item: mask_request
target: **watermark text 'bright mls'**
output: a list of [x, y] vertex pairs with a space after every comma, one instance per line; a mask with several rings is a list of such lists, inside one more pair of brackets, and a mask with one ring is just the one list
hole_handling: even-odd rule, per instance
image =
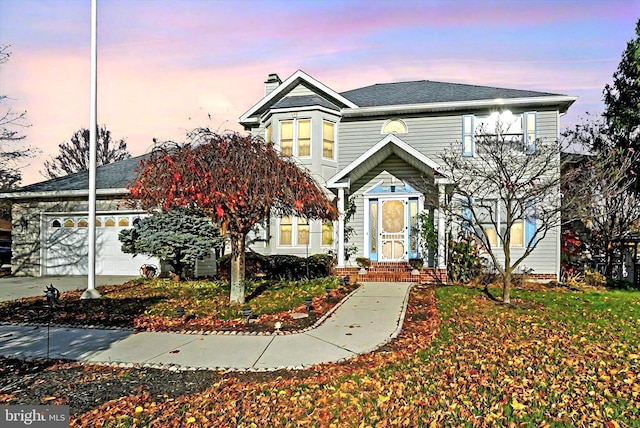
[[69, 425], [69, 406], [21, 406], [17, 405], [15, 406], [4, 406], [0, 412], [0, 426], [5, 427], [22, 427], [26, 426], [33, 427], [62, 428], [67, 428]]

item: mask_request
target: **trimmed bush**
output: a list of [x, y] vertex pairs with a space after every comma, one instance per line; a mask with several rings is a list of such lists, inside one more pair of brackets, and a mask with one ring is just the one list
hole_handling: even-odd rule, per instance
[[[256, 253], [246, 253], [245, 260], [245, 271], [246, 279], [249, 280], [258, 278], [272, 280], [298, 280], [308, 278], [310, 279], [329, 276], [335, 263], [334, 257], [327, 254], [318, 254], [312, 255], [307, 258], [290, 255], [276, 255], [266, 256]], [[222, 280], [228, 281], [230, 269], [231, 259], [231, 255], [226, 255], [218, 259], [218, 278]]]

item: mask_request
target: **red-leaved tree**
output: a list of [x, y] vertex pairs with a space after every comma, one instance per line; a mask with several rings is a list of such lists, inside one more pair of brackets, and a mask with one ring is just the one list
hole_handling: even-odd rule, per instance
[[204, 210], [221, 229], [222, 234], [229, 233], [232, 252], [230, 302], [236, 304], [244, 303], [245, 297], [244, 283], [245, 249], [246, 234], [258, 223], [270, 215], [282, 216], [294, 214], [311, 220], [316, 219], [336, 220], [337, 211], [331, 201], [308, 172], [300, 167], [290, 158], [281, 157], [273, 145], [265, 142], [260, 138], [233, 133], [217, 134], [205, 129], [200, 128], [188, 133], [185, 144], [168, 142], [157, 145], [148, 159], [142, 161], [136, 178], [130, 187], [131, 204], [147, 209], [160, 208], [167, 210], [174, 206], [193, 206]]

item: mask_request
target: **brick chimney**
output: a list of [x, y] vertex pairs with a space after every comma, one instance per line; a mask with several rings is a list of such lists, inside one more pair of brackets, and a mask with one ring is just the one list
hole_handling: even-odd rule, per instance
[[272, 73], [268, 75], [268, 79], [263, 83], [265, 84], [264, 88], [265, 88], [264, 94], [265, 98], [268, 95], [279, 86], [282, 82], [277, 73]]

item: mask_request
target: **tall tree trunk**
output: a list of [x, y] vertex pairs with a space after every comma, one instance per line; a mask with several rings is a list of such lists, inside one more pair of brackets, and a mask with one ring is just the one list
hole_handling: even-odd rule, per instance
[[241, 304], [245, 303], [245, 289], [244, 285], [245, 275], [245, 235], [241, 233], [231, 232], [231, 256], [230, 295], [230, 304]]
[[511, 265], [510, 242], [510, 231], [509, 233], [508, 239], [506, 239], [504, 244], [505, 248], [503, 250], [505, 258], [504, 265], [505, 268], [503, 278], [503, 303], [510, 304], [510, 288], [512, 276], [513, 269]]

